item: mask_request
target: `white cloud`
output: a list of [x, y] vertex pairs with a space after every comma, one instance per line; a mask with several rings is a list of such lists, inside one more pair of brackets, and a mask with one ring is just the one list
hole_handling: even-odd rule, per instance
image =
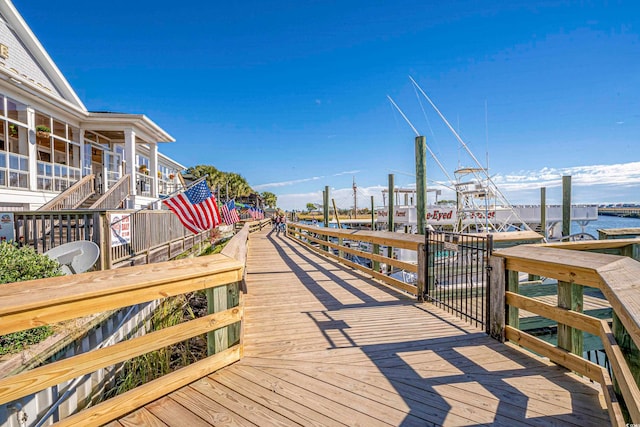
[[[498, 174], [492, 177], [495, 184], [512, 204], [530, 203], [539, 203], [541, 187], [547, 188], [547, 203], [561, 203], [562, 176], [571, 176], [572, 190], [572, 199], [574, 203], [597, 203], [636, 202], [640, 197], [640, 161], [608, 165], [590, 165], [567, 168], [544, 168], [539, 170], [521, 171], [505, 174]], [[285, 209], [305, 209], [308, 202], [322, 204], [322, 190], [308, 193], [286, 194], [278, 194], [278, 205]], [[386, 184], [367, 187], [358, 187], [358, 206], [370, 206], [370, 197], [374, 195], [374, 205], [379, 206], [383, 205], [382, 190], [387, 188]], [[353, 206], [353, 191], [351, 187], [331, 190], [331, 196], [340, 208], [348, 208]], [[438, 200], [454, 198], [454, 193], [445, 187], [429, 184], [430, 189], [438, 188], [443, 191]], [[338, 173], [332, 176], [359, 172], [358, 171]], [[429, 193], [428, 200], [432, 201], [433, 193]]]
[[[326, 177], [324, 176], [314, 176], [314, 177], [278, 182], [261, 184], [251, 186], [255, 190], [262, 190], [272, 188], [285, 187], [312, 181], [317, 181]], [[344, 175], [354, 175], [360, 172], [359, 170], [355, 170], [351, 171], [338, 172], [330, 176], [334, 177]]]
[[306, 178], [295, 180], [286, 181], [271, 183], [262, 184], [251, 186], [255, 190], [261, 190], [271, 188], [284, 187], [306, 182], [315, 181], [319, 180], [324, 178], [324, 176], [320, 176], [316, 177]]

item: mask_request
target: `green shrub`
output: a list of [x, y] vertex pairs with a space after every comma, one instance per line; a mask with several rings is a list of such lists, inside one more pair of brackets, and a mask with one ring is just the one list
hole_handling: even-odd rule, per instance
[[[58, 262], [36, 252], [30, 247], [19, 248], [13, 244], [5, 242], [0, 242], [0, 284], [17, 282], [42, 278], [62, 276], [61, 266]], [[0, 336], [0, 355], [22, 351], [28, 345], [38, 343], [53, 333], [51, 326], [44, 326]]]
[[25, 247], [19, 248], [12, 243], [2, 242], [0, 245], [0, 284], [9, 283], [58, 276], [62, 275], [60, 263], [45, 256], [37, 253], [30, 247]]

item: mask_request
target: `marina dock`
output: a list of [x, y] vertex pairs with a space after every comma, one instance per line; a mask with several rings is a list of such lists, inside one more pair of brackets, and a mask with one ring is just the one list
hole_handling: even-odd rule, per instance
[[110, 424], [114, 426], [154, 425], [213, 425], [366, 425], [559, 425], [600, 426], [609, 424], [609, 418], [597, 385], [513, 345], [502, 344], [450, 314], [409, 297], [353, 270], [311, 252], [281, 234], [263, 231], [251, 237], [247, 267], [246, 328], [244, 338], [244, 357], [237, 363], [205, 377]]
[[[289, 222], [286, 232], [276, 233], [267, 220], [246, 223], [219, 254], [5, 285], [0, 288], [0, 335], [36, 324], [50, 324], [196, 291], [204, 291], [212, 304], [208, 314], [70, 357], [0, 379], [0, 404], [15, 408], [13, 402], [30, 400], [35, 393], [62, 390], [73, 380], [191, 338], [205, 336], [210, 355], [87, 408], [80, 408], [80, 398], [61, 405], [55, 419], [43, 418], [43, 425], [55, 420], [59, 426], [89, 425], [130, 426], [235, 425], [281, 426], [386, 425], [575, 425], [584, 426], [625, 425], [625, 416], [610, 379], [613, 371], [631, 420], [640, 419], [640, 392], [623, 355], [638, 338], [637, 292], [633, 290], [640, 273], [636, 239], [520, 245], [502, 243], [491, 255], [478, 236], [435, 235], [430, 237], [398, 233], [331, 229]], [[441, 245], [451, 252], [443, 262], [458, 278], [472, 271], [487, 272], [487, 281], [474, 273], [470, 295], [453, 302], [452, 295], [466, 293], [457, 280], [455, 286], [433, 280], [437, 271], [424, 264], [437, 255], [424, 248]], [[589, 315], [596, 301], [576, 293], [583, 285], [600, 289], [623, 326], [612, 332], [609, 322]], [[584, 359], [575, 332], [584, 331], [602, 339], [611, 370]], [[557, 298], [522, 294], [518, 289], [522, 274], [558, 279]], [[558, 344], [543, 342], [521, 328], [531, 313], [558, 323]], [[382, 246], [418, 251], [417, 265], [383, 255]], [[405, 283], [383, 274], [385, 264], [417, 273], [417, 284]], [[471, 303], [478, 309], [471, 321], [456, 311]], [[348, 255], [369, 256], [373, 261], [371, 268], [354, 263]], [[344, 241], [369, 243], [375, 252], [367, 254]]]

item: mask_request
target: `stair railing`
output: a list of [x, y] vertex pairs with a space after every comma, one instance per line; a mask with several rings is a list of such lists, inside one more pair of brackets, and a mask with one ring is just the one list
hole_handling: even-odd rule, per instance
[[84, 177], [50, 201], [39, 208], [38, 210], [45, 211], [67, 210], [76, 208], [84, 202], [88, 198], [95, 193], [94, 180], [95, 182], [95, 175], [91, 174]]
[[120, 208], [123, 201], [130, 196], [130, 186], [131, 174], [126, 174], [110, 187], [108, 191], [104, 194], [90, 206], [90, 209], [115, 209]]

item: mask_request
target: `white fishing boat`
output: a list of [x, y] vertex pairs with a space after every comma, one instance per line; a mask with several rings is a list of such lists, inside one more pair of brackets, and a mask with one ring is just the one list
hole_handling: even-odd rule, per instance
[[[427, 144], [427, 150], [446, 178], [446, 182], [441, 182], [434, 188], [426, 188], [426, 193], [435, 192], [436, 204], [426, 207], [424, 222], [428, 228], [465, 233], [486, 233], [516, 231], [535, 231], [541, 233], [547, 240], [562, 239], [562, 205], [545, 205], [544, 214], [540, 205], [511, 205], [493, 181], [487, 169], [479, 161], [453, 127], [414, 79], [410, 78], [417, 90], [428, 102], [446, 125], [466, 154], [471, 167], [458, 167], [453, 178]], [[388, 200], [386, 206], [377, 209], [377, 227], [382, 230], [389, 222], [389, 205], [393, 206], [393, 217], [394, 231], [417, 233], [417, 193], [415, 188], [406, 189], [393, 189], [393, 195], [389, 195], [387, 190], [383, 190], [383, 200]], [[583, 239], [590, 237], [584, 232], [584, 228], [589, 222], [597, 220], [599, 208], [595, 205], [571, 205], [570, 219], [582, 227], [580, 235]], [[447, 188], [455, 193], [455, 201], [442, 204], [437, 204], [437, 195], [441, 193], [441, 188]], [[416, 133], [417, 138], [420, 134], [393, 100], [388, 97], [393, 105]]]

